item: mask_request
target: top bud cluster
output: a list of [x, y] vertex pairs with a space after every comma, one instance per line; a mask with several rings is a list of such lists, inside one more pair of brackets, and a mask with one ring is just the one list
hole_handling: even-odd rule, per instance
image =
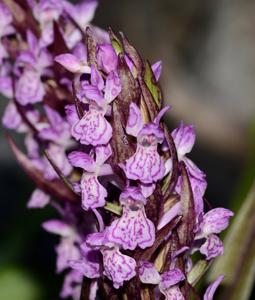
[[[41, 208], [51, 204], [59, 213], [61, 218], [43, 222], [43, 229], [60, 236], [60, 244], [56, 247], [57, 257], [57, 272], [65, 271], [65, 278], [61, 298], [86, 299], [96, 299], [98, 294], [103, 299], [159, 299], [163, 296], [167, 299], [190, 299], [193, 295], [198, 299], [211, 300], [217, 287], [223, 279], [222, 274], [209, 286], [201, 298], [194, 287], [203, 273], [197, 264], [203, 262], [207, 265], [216, 257], [223, 254], [223, 245], [217, 234], [226, 228], [233, 213], [225, 208], [216, 208], [205, 212], [203, 199], [207, 185], [205, 175], [187, 156], [195, 142], [194, 126], [182, 124], [170, 133], [162, 119], [170, 107], [162, 107], [162, 98], [158, 82], [162, 66], [161, 62], [151, 64], [142, 58], [138, 52], [121, 33], [118, 37], [111, 29], [106, 32], [92, 25], [88, 27], [97, 5], [96, 1], [85, 1], [77, 6], [65, 1], [0, 1], [0, 92], [10, 99], [3, 116], [3, 126], [23, 134], [27, 153], [23, 154], [17, 147], [12, 138], [8, 136], [9, 143], [18, 161], [37, 186], [28, 203], [28, 208]], [[199, 253], [201, 260], [195, 263], [193, 253]]]

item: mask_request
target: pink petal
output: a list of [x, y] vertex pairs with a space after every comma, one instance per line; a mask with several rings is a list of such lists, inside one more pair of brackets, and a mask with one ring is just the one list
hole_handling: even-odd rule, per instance
[[144, 123], [143, 121], [141, 112], [139, 108], [136, 104], [132, 102], [130, 105], [129, 110], [129, 115], [126, 128], [126, 132], [130, 135], [137, 137], [139, 133], [143, 127]]
[[211, 234], [206, 240], [204, 244], [200, 247], [200, 252], [205, 255], [207, 260], [209, 260], [218, 256], [224, 254], [224, 250], [222, 241], [219, 238], [219, 237], [213, 234]]
[[91, 84], [96, 87], [101, 91], [103, 90], [104, 86], [104, 81], [99, 71], [93, 66], [91, 68]]
[[123, 207], [123, 213], [120, 219], [114, 220], [109, 228], [109, 240], [112, 242], [122, 246], [124, 250], [128, 249], [133, 250], [138, 246], [143, 249], [152, 246], [155, 240], [155, 228], [153, 223], [147, 218], [145, 213], [144, 208], [134, 210], [128, 207]]
[[72, 131], [72, 135], [78, 140], [80, 140], [81, 144], [97, 146], [98, 145], [103, 145], [108, 143], [112, 135], [112, 129], [108, 121], [104, 118], [103, 113], [99, 111], [94, 109], [90, 109], [90, 110], [86, 112], [84, 116], [78, 123], [73, 126]]
[[201, 232], [198, 237], [205, 237], [211, 234], [215, 233], [219, 233], [227, 228], [229, 224], [229, 219], [234, 215], [233, 212], [227, 209], [223, 208], [215, 208], [206, 213], [203, 217], [203, 221], [200, 225]]
[[101, 251], [103, 255], [104, 273], [113, 283], [114, 288], [118, 289], [119, 287], [123, 285], [124, 281], [127, 281], [134, 277], [136, 274], [135, 270], [136, 266], [136, 262], [133, 258], [126, 255], [124, 255], [117, 249], [103, 249], [105, 250], [101, 250]]
[[181, 158], [186, 154], [190, 152], [194, 145], [195, 141], [195, 134], [194, 127], [191, 125], [189, 125], [185, 126], [182, 122], [179, 127], [174, 130], [171, 134], [174, 140], [174, 141], [177, 151], [179, 159], [183, 159]]
[[148, 184], [156, 182], [164, 177], [165, 171], [164, 162], [158, 153], [156, 147], [151, 146], [145, 147], [138, 145], [135, 154], [127, 160], [125, 169], [125, 173], [128, 179], [139, 180], [144, 184]]
[[119, 77], [116, 71], [112, 71], [107, 77], [106, 81], [105, 90], [105, 98], [107, 102], [108, 103], [112, 102], [119, 94], [121, 91], [121, 82]]
[[27, 205], [28, 208], [44, 208], [50, 201], [50, 196], [42, 191], [43, 190], [37, 189], [32, 193], [32, 194]]
[[157, 284], [160, 282], [161, 278], [158, 272], [153, 264], [147, 261], [140, 261], [139, 264], [139, 277], [142, 283], [147, 284]]
[[82, 199], [82, 208], [86, 210], [91, 209], [102, 207], [105, 205], [105, 199], [107, 196], [107, 192], [105, 188], [100, 184], [96, 176], [97, 175], [91, 175], [84, 173], [82, 177], [81, 183]]
[[70, 162], [74, 167], [78, 167], [83, 169], [89, 172], [94, 172], [96, 167], [96, 165], [92, 157], [86, 153], [78, 151], [72, 151], [68, 156], [68, 158]]
[[161, 292], [177, 284], [181, 281], [185, 280], [185, 277], [181, 270], [177, 268], [174, 268], [166, 272], [164, 272], [161, 276], [161, 281], [159, 285], [159, 288]]
[[63, 237], [68, 237], [73, 235], [74, 233], [73, 228], [68, 224], [62, 221], [58, 220], [51, 220], [44, 222], [42, 225], [43, 228], [47, 231], [54, 234], [57, 234]]
[[214, 294], [216, 290], [220, 284], [221, 282], [224, 278], [224, 277], [225, 276], [221, 275], [210, 285], [209, 285], [204, 295], [203, 300], [213, 300], [214, 296]]
[[64, 54], [63, 54], [56, 56], [54, 60], [63, 66], [64, 68], [73, 73], [86, 73], [90, 74], [91, 70], [91, 68], [85, 64], [80, 61], [77, 57], [72, 54], [68, 53]]
[[109, 44], [103, 44], [97, 47], [97, 59], [99, 67], [108, 74], [112, 71], [115, 71], [117, 67], [118, 59], [115, 51], [111, 45]]
[[96, 151], [96, 164], [99, 166], [103, 165], [112, 154], [112, 149], [110, 144], [106, 144], [108, 145], [104, 145], [96, 146], [95, 153]]
[[162, 70], [162, 61], [159, 61], [155, 63], [152, 65], [152, 70], [154, 74], [156, 81], [158, 81], [160, 77]]

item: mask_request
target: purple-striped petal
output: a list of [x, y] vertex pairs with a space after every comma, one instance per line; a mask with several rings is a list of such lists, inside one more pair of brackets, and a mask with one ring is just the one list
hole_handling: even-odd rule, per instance
[[199, 238], [203, 237], [207, 237], [208, 235], [216, 233], [216, 234], [219, 233], [227, 228], [229, 224], [229, 219], [234, 215], [232, 211], [229, 210], [224, 208], [215, 208], [206, 213], [203, 217], [202, 223], [200, 225], [200, 233], [198, 233]]
[[147, 284], [159, 284], [161, 278], [158, 272], [153, 264], [147, 261], [140, 261], [139, 264], [139, 270], [138, 268], [139, 277], [142, 283]]
[[143, 249], [152, 246], [155, 240], [155, 228], [153, 223], [146, 216], [145, 211], [143, 207], [140, 208], [134, 204], [130, 204], [129, 206], [124, 206], [122, 216], [118, 219], [112, 222], [111, 226], [109, 228], [109, 240], [114, 243], [122, 246], [124, 250], [128, 249], [133, 250], [138, 246]]
[[165, 272], [161, 275], [161, 280], [159, 286], [160, 290], [164, 290], [163, 291], [177, 284], [185, 279], [185, 277], [181, 270], [178, 268], [174, 268], [170, 270]]
[[200, 248], [200, 252], [205, 255], [207, 260], [209, 260], [218, 256], [224, 254], [224, 249], [222, 241], [221, 241], [217, 235], [212, 234], [208, 236], [205, 242]]
[[112, 154], [112, 149], [110, 144], [106, 144], [108, 145], [102, 145], [96, 146], [95, 153], [96, 151], [96, 163], [98, 166], [102, 166]]
[[112, 248], [114, 249], [103, 249], [101, 250], [103, 257], [104, 273], [108, 279], [110, 279], [113, 283], [114, 288], [118, 289], [119, 287], [123, 285], [124, 281], [127, 281], [134, 277], [136, 274], [135, 270], [136, 266], [136, 262], [133, 258], [123, 254], [116, 248]]
[[102, 207], [105, 205], [105, 199], [107, 196], [107, 192], [106, 190], [99, 182], [96, 175], [87, 173], [84, 173], [81, 180], [82, 203], [82, 208], [86, 210], [95, 208]]
[[112, 135], [112, 129], [110, 125], [104, 116], [102, 112], [95, 109], [91, 109], [86, 112], [83, 118], [75, 124], [72, 128], [72, 135], [78, 140], [80, 140], [81, 144], [97, 146], [98, 145], [103, 145], [108, 143]]
[[144, 184], [148, 184], [156, 182], [164, 177], [165, 170], [164, 161], [157, 152], [157, 148], [153, 146], [145, 147], [138, 145], [135, 154], [128, 159], [126, 163], [125, 169], [125, 173], [128, 179], [139, 180]]

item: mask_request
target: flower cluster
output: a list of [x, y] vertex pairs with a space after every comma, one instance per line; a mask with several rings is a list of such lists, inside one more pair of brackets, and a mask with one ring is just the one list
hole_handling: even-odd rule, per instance
[[[207, 185], [205, 174], [186, 156], [192, 149], [195, 142], [194, 126], [181, 124], [170, 133], [162, 120], [170, 107], [162, 107], [162, 98], [158, 83], [162, 66], [160, 61], [152, 65], [145, 61], [122, 34], [118, 38], [110, 28], [108, 33], [94, 26], [86, 27], [92, 18], [97, 5], [96, 1], [85, 1], [77, 6], [65, 1], [40, 1], [17, 2], [15, 8], [0, 1], [0, 61], [0, 92], [10, 99], [2, 119], [4, 127], [23, 134], [27, 153], [23, 154], [8, 136], [11, 147], [20, 164], [37, 185], [28, 202], [28, 208], [42, 208], [50, 204], [60, 213], [60, 220], [50, 220], [43, 223], [43, 229], [60, 236], [60, 242], [56, 248], [57, 258], [57, 272], [66, 272], [61, 298], [80, 299], [83, 277], [87, 285], [85, 299], [96, 299], [97, 294], [118, 297], [123, 294], [136, 300], [137, 293], [146, 293], [158, 299], [163, 295], [167, 299], [186, 299], [195, 292], [194, 285], [202, 274], [198, 273], [193, 254], [197, 251], [206, 265], [216, 257], [223, 254], [223, 245], [217, 234], [226, 228], [233, 213], [225, 208], [214, 208], [205, 213], [204, 196]], [[224, 276], [220, 276], [207, 289], [204, 295], [205, 300], [213, 299], [213, 295]], [[28, 20], [24, 29], [24, 17]]]

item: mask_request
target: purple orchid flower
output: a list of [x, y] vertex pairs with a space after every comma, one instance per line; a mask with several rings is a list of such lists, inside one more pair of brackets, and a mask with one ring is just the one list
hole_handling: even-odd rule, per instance
[[50, 200], [50, 196], [41, 190], [37, 188], [38, 189], [35, 189], [30, 197], [30, 198], [27, 204], [27, 208], [44, 208], [48, 203], [49, 205]]
[[75, 74], [80, 74], [84, 73], [89, 74], [91, 73], [91, 68], [88, 66], [87, 61], [80, 58], [73, 54], [67, 53], [63, 54], [62, 54], [55, 57], [54, 60], [61, 65], [66, 69], [71, 72]]
[[179, 268], [175, 268], [163, 273], [161, 276], [161, 280], [159, 284], [159, 289], [162, 294], [164, 294], [166, 300], [172, 300], [174, 299], [179, 300], [183, 300], [185, 299], [180, 290], [177, 284], [185, 279], [184, 275]]
[[123, 249], [127, 249], [134, 250], [138, 246], [143, 249], [152, 246], [154, 242], [155, 238], [155, 228], [153, 223], [147, 218], [145, 213], [144, 206], [147, 201], [145, 197], [142, 194], [139, 188], [133, 187], [127, 187], [124, 191], [120, 196], [120, 202], [123, 206], [123, 212], [121, 218], [116, 220], [110, 225], [109, 229], [109, 233], [108, 237], [111, 242], [121, 245]]
[[224, 230], [228, 227], [229, 223], [229, 219], [234, 215], [232, 211], [224, 208], [216, 208], [207, 212], [203, 217], [199, 225], [199, 229], [194, 239], [198, 240], [204, 238], [206, 238], [205, 242], [201, 245], [200, 249], [199, 249], [201, 253], [205, 255], [207, 260], [209, 260], [223, 254], [224, 252], [223, 244], [216, 234], [217, 234]]
[[228, 227], [229, 223], [229, 219], [235, 214], [233, 212], [227, 209], [223, 208], [216, 208], [209, 211], [204, 215], [201, 223], [200, 224], [200, 229], [196, 236], [196, 239], [206, 237], [210, 235], [211, 234], [217, 234], [224, 230]]
[[59, 273], [68, 268], [69, 268], [69, 261], [76, 260], [80, 259], [80, 251], [77, 245], [81, 240], [75, 228], [71, 225], [63, 221], [57, 220], [50, 220], [43, 223], [42, 226], [45, 230], [51, 233], [59, 235], [61, 238], [60, 244], [56, 247], [57, 257], [57, 273]]
[[141, 261], [140, 260], [138, 268], [139, 267], [138, 271], [139, 273], [139, 277], [142, 283], [147, 284], [159, 284], [161, 280], [161, 276], [160, 275], [153, 264], [147, 261]]
[[103, 146], [97, 146], [95, 149], [96, 161], [89, 155], [85, 153], [76, 151], [70, 153], [68, 157], [70, 161], [73, 166], [81, 168], [85, 170], [82, 176], [80, 184], [82, 196], [82, 208], [86, 210], [101, 207], [105, 205], [105, 199], [107, 196], [107, 192], [104, 186], [100, 184], [98, 180], [98, 176], [108, 175], [111, 170], [110, 166], [104, 162], [111, 156], [112, 152], [110, 144]]
[[70, 143], [71, 134], [70, 133], [70, 126], [68, 122], [56, 111], [54, 110], [50, 107], [46, 105], [45, 104], [44, 109], [49, 123], [46, 125], [41, 129], [39, 127], [39, 137], [43, 139], [44, 140], [50, 141], [62, 146], [66, 147], [71, 144]]
[[35, 103], [40, 102], [42, 101], [45, 94], [45, 91], [43, 83], [41, 81], [41, 77], [39, 73], [37, 71], [33, 70], [25, 69], [23, 73], [19, 79], [16, 84], [16, 98], [18, 102], [22, 105], [26, 105], [30, 103]]
[[[183, 161], [186, 165], [189, 176], [190, 181], [195, 203], [195, 207], [196, 215], [199, 217], [201, 213], [202, 213], [204, 209], [203, 198], [207, 185], [205, 178], [205, 174], [189, 159], [185, 156], [192, 150], [195, 142], [195, 136], [194, 127], [191, 125], [186, 126], [181, 122], [180, 126], [171, 133], [175, 144], [179, 161]], [[179, 194], [180, 190], [181, 182], [182, 178], [180, 177], [176, 189]]]
[[129, 116], [126, 128], [126, 132], [130, 135], [137, 137], [137, 148], [135, 154], [127, 160], [124, 170], [126, 175], [128, 179], [138, 180], [145, 184], [150, 184], [157, 181], [161, 179], [165, 176], [165, 166], [163, 158], [159, 154], [157, 150], [157, 145], [163, 142], [164, 138], [164, 134], [162, 130], [159, 126], [160, 119], [165, 112], [170, 108], [168, 107], [164, 108], [159, 114], [153, 123], [146, 124], [144, 125], [141, 112], [137, 105], [135, 103], [131, 103], [130, 106]]
[[201, 253], [205, 255], [207, 260], [211, 260], [211, 259], [224, 254], [224, 249], [223, 244], [219, 237], [217, 235], [213, 234], [212, 234], [208, 236], [205, 242], [199, 249]]
[[[13, 19], [11, 14], [7, 7], [1, 2], [0, 5], [0, 41], [4, 36], [12, 34], [16, 31], [15, 30], [11, 23], [12, 23], [12, 19]], [[7, 57], [8, 57], [8, 54], [5, 49], [3, 44], [1, 42], [0, 44], [0, 64], [2, 64], [2, 60]]]
[[152, 65], [152, 70], [154, 74], [156, 81], [158, 81], [160, 77], [162, 70], [162, 61], [159, 61], [155, 63]]
[[[86, 98], [89, 100], [89, 109], [85, 113], [81, 120], [80, 120], [72, 126], [72, 134], [75, 139], [80, 141], [81, 144], [97, 146], [106, 144], [110, 141], [112, 134], [112, 129], [105, 117], [106, 112], [107, 114], [108, 105], [117, 97], [121, 90], [120, 80], [116, 72], [112, 72], [107, 76], [105, 86], [102, 78], [98, 71], [94, 68], [92, 68], [91, 77], [91, 85], [86, 85], [83, 87], [84, 91], [85, 99], [82, 101], [87, 102]], [[104, 96], [103, 93], [103, 88], [104, 90]]]
[[[35, 168], [36, 168], [44, 174], [45, 178], [51, 181], [59, 177], [58, 175], [48, 160], [40, 155], [39, 146], [31, 134], [26, 135], [25, 143], [27, 148], [28, 156], [32, 162]], [[67, 159], [65, 151], [62, 146], [53, 143], [49, 143], [46, 150], [51, 158], [54, 158], [54, 163], [66, 177], [72, 172], [72, 167]]]
[[210, 285], [209, 285], [204, 295], [203, 300], [213, 300], [214, 296], [214, 294], [216, 290], [224, 278], [224, 277], [225, 276], [221, 275]]
[[73, 300], [78, 300], [80, 299], [81, 289], [83, 277], [81, 273], [75, 270], [72, 270], [66, 274], [64, 280], [64, 281], [61, 292], [60, 294], [61, 298], [65, 298], [72, 297]]
[[115, 51], [112, 46], [113, 45], [107, 44], [102, 44], [97, 46], [97, 56], [98, 64], [99, 68], [108, 74], [111, 72], [116, 70], [117, 69], [118, 59], [117, 55]]
[[41, 0], [37, 2], [33, 1], [30, 2], [34, 17], [39, 23], [41, 31], [41, 37], [40, 44], [45, 47], [46, 46], [50, 45], [53, 41], [54, 37], [53, 26], [53, 21], [57, 21], [62, 13], [64, 8], [65, 0], [60, 0], [62, 1], [56, 0]]
[[[12, 102], [10, 101], [6, 107], [2, 118], [2, 123], [5, 128], [11, 129], [16, 131], [20, 133], [25, 133], [29, 131], [28, 127], [23, 121], [20, 115], [17, 110], [16, 105]], [[26, 116], [31, 123], [35, 125], [39, 120], [39, 113], [30, 106], [26, 106], [25, 111]]]
[[52, 65], [52, 58], [46, 49], [41, 49], [37, 39], [32, 32], [28, 30], [27, 33], [27, 39], [28, 49], [21, 51], [17, 59], [16, 64], [16, 69], [21, 66], [23, 67], [23, 71], [18, 80], [16, 84], [16, 97], [18, 102], [22, 105], [26, 105], [29, 103], [34, 103], [42, 101], [45, 94], [45, 89], [43, 84], [41, 80], [41, 76], [48, 73], [47, 68]]
[[136, 269], [136, 261], [132, 258], [128, 256], [121, 253], [119, 249], [118, 245], [115, 244], [109, 241], [107, 228], [105, 231], [88, 235], [87, 240], [86, 238], [86, 243], [92, 247], [99, 248], [102, 254], [103, 258], [104, 275], [113, 282], [113, 286], [117, 289], [123, 285], [124, 281], [128, 281], [136, 275], [135, 267]]
[[100, 254], [98, 250], [91, 249], [85, 242], [81, 246], [81, 258], [78, 260], [70, 260], [69, 264], [71, 268], [77, 271], [84, 276], [88, 278], [94, 279], [95, 278], [99, 278], [101, 274], [100, 273], [100, 258], [99, 254]]
[[[64, 10], [67, 15], [71, 16], [74, 21], [79, 25], [80, 29], [85, 30], [85, 29], [89, 24], [93, 18], [95, 14], [95, 11], [98, 5], [98, 1], [94, 0], [89, 0], [91, 1], [84, 1], [80, 3], [78, 3], [74, 5], [73, 4], [69, 2], [65, 2], [64, 6]], [[76, 28], [73, 24], [69, 22], [66, 27], [64, 34], [65, 39], [68, 46], [71, 49], [79, 42], [82, 40], [82, 34], [80, 30]]]

